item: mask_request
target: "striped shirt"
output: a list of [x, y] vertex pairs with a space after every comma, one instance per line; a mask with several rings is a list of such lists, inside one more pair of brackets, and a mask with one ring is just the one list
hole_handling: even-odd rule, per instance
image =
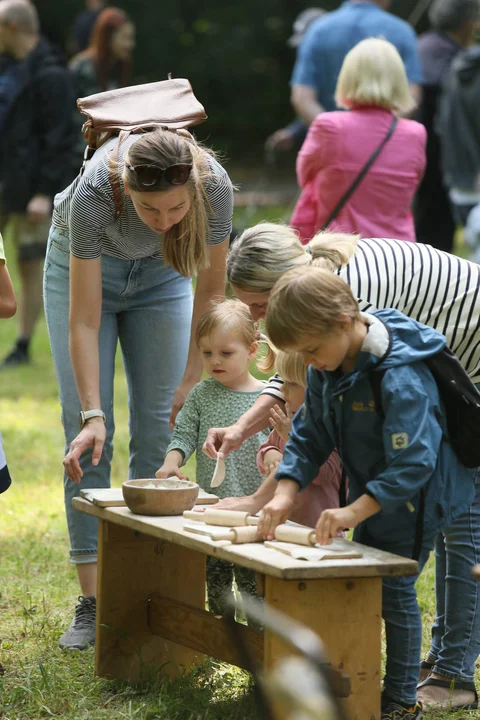
[[[359, 303], [360, 310], [365, 312], [389, 308], [395, 308], [410, 317], [435, 329], [446, 337], [448, 346], [457, 356], [474, 383], [480, 383], [480, 266], [425, 244], [386, 239], [363, 239], [358, 242], [355, 254], [347, 264], [338, 269], [337, 274], [347, 282]], [[264, 393], [283, 399], [281, 390], [282, 380], [277, 376], [270, 380]]]
[[[85, 259], [94, 259], [103, 254], [123, 259], [162, 258], [162, 234], [149, 229], [139, 217], [130, 198], [125, 194], [123, 183], [120, 179], [123, 204], [122, 213], [117, 219], [114, 215], [115, 205], [109, 177], [108, 158], [119, 138], [112, 138], [95, 152], [94, 156], [87, 164], [84, 174], [76, 178], [71, 185], [55, 197], [52, 225], [70, 236], [70, 250], [74, 256]], [[221, 244], [231, 234], [233, 209], [233, 189], [227, 173], [217, 161], [209, 156], [208, 160], [212, 173], [205, 184], [208, 224], [207, 245]], [[122, 164], [125, 151], [141, 136], [132, 134], [120, 145], [119, 160]]]

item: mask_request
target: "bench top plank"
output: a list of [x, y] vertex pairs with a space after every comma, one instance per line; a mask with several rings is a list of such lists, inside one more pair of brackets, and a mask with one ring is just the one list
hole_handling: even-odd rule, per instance
[[74, 498], [73, 507], [77, 510], [98, 518], [162, 540], [174, 543], [248, 568], [260, 573], [286, 580], [301, 580], [335, 578], [376, 577], [414, 575], [419, 571], [416, 561], [352, 542], [352, 547], [363, 553], [359, 559], [312, 561], [296, 560], [276, 550], [265, 547], [262, 543], [255, 543], [217, 547], [208, 537], [188, 532], [183, 529], [184, 520], [183, 516], [171, 516], [153, 517], [133, 514], [127, 507], [117, 507], [101, 508], [82, 498]]

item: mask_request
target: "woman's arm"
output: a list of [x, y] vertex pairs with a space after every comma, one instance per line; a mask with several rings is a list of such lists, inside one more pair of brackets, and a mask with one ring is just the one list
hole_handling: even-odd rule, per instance
[[[89, 260], [81, 259], [71, 255], [70, 260], [70, 355], [80, 402], [83, 410], [94, 409], [101, 409], [100, 390], [98, 335], [101, 321], [102, 293], [101, 257]], [[83, 475], [78, 459], [89, 446], [94, 446], [92, 464], [97, 465], [100, 459], [106, 435], [105, 424], [101, 418], [91, 418], [84, 426], [72, 443], [63, 463], [69, 478], [78, 483]]]
[[226, 259], [229, 245], [229, 237], [222, 243], [209, 247], [209, 258], [210, 264], [208, 268], [199, 272], [197, 279], [193, 310], [190, 340], [186, 369], [181, 382], [174, 395], [170, 420], [170, 429], [174, 427], [177, 414], [183, 405], [190, 389], [200, 380], [202, 369], [201, 355], [195, 340], [196, 328], [200, 317], [206, 311], [211, 300], [216, 298], [220, 299], [224, 297], [225, 293]]
[[421, 124], [419, 129], [418, 129], [420, 137], [419, 142], [418, 172], [418, 185], [422, 181], [426, 168], [427, 160], [426, 153], [427, 133], [425, 127]]
[[268, 475], [253, 495], [245, 496], [224, 498], [218, 503], [212, 505], [212, 509], [225, 510], [232, 510], [248, 512], [253, 516], [260, 510], [273, 498], [277, 485], [275, 478], [275, 471]]
[[296, 166], [297, 180], [300, 187], [303, 188], [314, 179], [318, 172], [325, 166], [326, 162], [325, 154], [328, 146], [332, 139], [331, 127], [332, 123], [328, 121], [328, 113], [318, 116], [312, 123], [308, 131], [306, 139], [297, 156]]
[[231, 452], [239, 448], [244, 441], [258, 432], [268, 427], [271, 410], [279, 401], [279, 398], [266, 394], [261, 394], [252, 407], [238, 419], [234, 425], [226, 428], [211, 428], [208, 432], [207, 437], [203, 446], [203, 453], [215, 460], [219, 451], [224, 458]]

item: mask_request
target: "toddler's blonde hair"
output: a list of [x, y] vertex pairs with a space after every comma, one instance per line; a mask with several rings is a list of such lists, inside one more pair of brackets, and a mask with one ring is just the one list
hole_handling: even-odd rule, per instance
[[295, 384], [304, 388], [307, 386], [307, 367], [305, 364], [301, 354], [296, 352], [287, 353], [283, 351], [279, 350], [276, 357], [275, 366], [278, 373], [284, 381]]
[[268, 335], [274, 345], [283, 350], [291, 348], [304, 336], [317, 337], [335, 332], [340, 322], [340, 315], [347, 315], [354, 322], [360, 319], [358, 304], [346, 282], [336, 275], [321, 268], [313, 267], [301, 267], [289, 271], [282, 276], [273, 289], [269, 299], [266, 320], [266, 327]]
[[253, 321], [249, 310], [247, 306], [239, 301], [234, 299], [224, 299], [211, 302], [208, 309], [200, 318], [196, 330], [196, 343], [199, 347], [200, 340], [204, 337], [210, 335], [213, 331], [218, 330], [226, 331], [235, 330], [238, 334], [239, 339], [249, 348], [255, 342], [261, 339], [260, 334], [256, 325]]

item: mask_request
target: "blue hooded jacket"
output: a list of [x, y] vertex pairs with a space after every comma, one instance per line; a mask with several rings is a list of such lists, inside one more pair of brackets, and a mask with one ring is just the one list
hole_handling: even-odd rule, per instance
[[[311, 483], [334, 448], [338, 448], [349, 482], [349, 499], [351, 503], [366, 492], [380, 504], [382, 510], [361, 524], [376, 545], [390, 550], [399, 545], [405, 548], [413, 542], [421, 491], [424, 490], [424, 513], [423, 536], [431, 542], [440, 529], [449, 525], [455, 517], [467, 510], [474, 497], [473, 471], [466, 468], [459, 460], [448, 442], [446, 419], [436, 383], [424, 360], [440, 351], [446, 344], [445, 337], [431, 328], [415, 321], [395, 310], [389, 309], [363, 315], [370, 328], [354, 368], [350, 373], [308, 370], [305, 404], [295, 415], [290, 436], [276, 475], [277, 479], [294, 479], [303, 489]], [[377, 413], [369, 375], [380, 368], [384, 373], [381, 388], [383, 414]]]

